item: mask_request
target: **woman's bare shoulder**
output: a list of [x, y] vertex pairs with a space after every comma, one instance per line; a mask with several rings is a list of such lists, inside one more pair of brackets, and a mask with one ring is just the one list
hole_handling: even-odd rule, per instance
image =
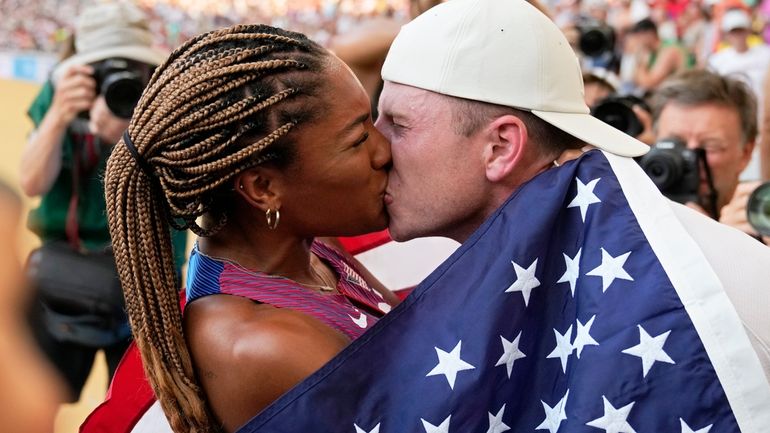
[[345, 336], [314, 318], [298, 312], [255, 303], [249, 299], [226, 295], [212, 295], [197, 300], [189, 304], [185, 312], [185, 334], [193, 356], [197, 374], [205, 389], [210, 405], [227, 431], [233, 431], [295, 385], [321, 367], [343, 349], [350, 342]]

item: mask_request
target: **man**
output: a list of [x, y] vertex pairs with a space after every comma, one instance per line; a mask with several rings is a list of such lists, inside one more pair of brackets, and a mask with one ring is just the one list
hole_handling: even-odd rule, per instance
[[749, 39], [751, 35], [751, 16], [742, 8], [728, 9], [722, 17], [720, 26], [722, 31], [723, 40], [727, 46], [708, 57], [708, 67], [723, 75], [737, 74], [746, 80], [756, 95], [761, 95], [762, 86], [770, 61], [770, 48], [763, 43], [751, 45]]
[[632, 79], [637, 87], [646, 91], [651, 91], [667, 78], [677, 72], [693, 66], [694, 60], [678, 43], [661, 41], [656, 23], [650, 19], [643, 19], [633, 25], [626, 35], [628, 50], [634, 56], [635, 67]]
[[[524, 431], [687, 432], [729, 431], [762, 432], [770, 422], [770, 390], [759, 357], [770, 374], [766, 335], [750, 340], [724, 290], [764, 291], [770, 251], [748, 237], [664, 198], [633, 160], [625, 157], [642, 155], [648, 146], [591, 117], [583, 100], [580, 68], [569, 44], [553, 23], [522, 0], [449, 0], [404, 26], [392, 45], [382, 71], [384, 83], [377, 126], [391, 140], [393, 163], [386, 195], [392, 237], [400, 241], [422, 236], [448, 236], [463, 245], [380, 323], [324, 367], [238, 431], [326, 431], [387, 432]], [[599, 147], [570, 162], [560, 155], [588, 144]], [[742, 316], [753, 331], [770, 329], [764, 317]], [[762, 265], [724, 259], [749, 254]]]
[[714, 72], [702, 70], [691, 70], [666, 80], [653, 96], [654, 133], [659, 139], [675, 138], [684, 142], [689, 149], [703, 149], [713, 178], [713, 188], [716, 194], [716, 203], [711, 203], [709, 188], [704, 178], [699, 193], [701, 202], [688, 204], [705, 214], [715, 205], [718, 220], [756, 237], [758, 233], [747, 223], [746, 208], [749, 194], [758, 186], [757, 182], [739, 183], [740, 176], [751, 160], [757, 134], [757, 99], [750, 88], [737, 77], [722, 76]]
[[[86, 8], [79, 17], [75, 31], [75, 53], [58, 64], [27, 112], [35, 126], [23, 150], [20, 173], [21, 188], [28, 197], [40, 197], [40, 205], [29, 215], [28, 226], [40, 238], [43, 245], [30, 256], [30, 274], [40, 296], [39, 311], [35, 318], [35, 335], [41, 347], [69, 385], [68, 401], [77, 401], [99, 350], [105, 350], [110, 374], [114, 372], [130, 340], [130, 330], [123, 309], [119, 284], [111, 285], [117, 275], [109, 252], [110, 240], [105, 208], [103, 172], [112, 148], [128, 125], [128, 120], [143, 88], [155, 67], [165, 59], [166, 53], [152, 47], [153, 36], [144, 13], [130, 2], [104, 2]], [[96, 316], [88, 305], [77, 304], [83, 296], [61, 295], [47, 297], [46, 293], [63, 293], [64, 280], [82, 279], [66, 287], [97, 281], [99, 275], [107, 275], [97, 287], [86, 285], [85, 289], [105, 305], [114, 306], [109, 313]], [[186, 234], [178, 231], [174, 236], [180, 267], [184, 260]], [[103, 273], [93, 272], [98, 263], [109, 269]], [[75, 258], [82, 267], [72, 268]]]

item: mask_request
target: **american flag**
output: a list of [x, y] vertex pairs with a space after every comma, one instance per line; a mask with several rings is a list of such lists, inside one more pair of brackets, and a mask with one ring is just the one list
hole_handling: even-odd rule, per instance
[[[517, 190], [452, 256], [415, 289], [407, 299], [329, 363], [243, 426], [238, 433], [265, 432], [435, 433], [570, 432], [640, 433], [645, 432], [703, 433], [770, 432], [768, 388], [738, 318], [721, 289], [721, 284], [674, 219], [668, 204], [632, 160], [591, 150], [577, 160], [546, 171]], [[729, 337], [731, 346], [719, 343]]]

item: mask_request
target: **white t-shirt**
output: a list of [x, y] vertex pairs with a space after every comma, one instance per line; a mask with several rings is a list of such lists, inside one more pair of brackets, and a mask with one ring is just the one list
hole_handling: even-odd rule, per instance
[[757, 45], [749, 48], [746, 52], [741, 53], [730, 47], [721, 50], [709, 57], [708, 62], [708, 67], [722, 75], [732, 75], [741, 78], [747, 82], [760, 100], [762, 96], [762, 85], [770, 63], [770, 47], [766, 45]]
[[671, 201], [672, 209], [675, 215], [698, 245], [720, 280], [744, 327], [751, 343], [760, 360], [766, 378], [770, 381], [770, 248], [740, 231], [724, 224], [719, 223], [683, 205]]
[[[725, 48], [710, 56], [708, 60], [708, 67], [721, 75], [732, 76], [743, 80], [749, 85], [756, 95], [758, 103], [758, 120], [762, 120], [763, 95], [763, 85], [765, 77], [770, 66], [770, 46], [764, 44], [751, 47], [745, 53], [740, 53], [731, 47]], [[750, 163], [741, 175], [741, 180], [756, 180], [760, 179], [759, 164], [759, 149], [755, 148]]]

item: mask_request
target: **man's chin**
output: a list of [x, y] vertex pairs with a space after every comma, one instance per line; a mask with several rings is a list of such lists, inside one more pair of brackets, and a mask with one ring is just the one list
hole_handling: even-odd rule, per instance
[[394, 241], [399, 242], [405, 242], [413, 239], [419, 237], [400, 227], [396, 223], [395, 225], [392, 217], [391, 219], [388, 228], [390, 236]]

